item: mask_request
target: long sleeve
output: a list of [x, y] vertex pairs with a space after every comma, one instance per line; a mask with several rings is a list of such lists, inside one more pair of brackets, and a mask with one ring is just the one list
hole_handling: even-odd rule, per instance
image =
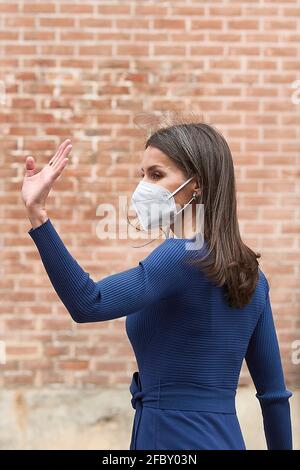
[[267, 285], [266, 302], [262, 313], [251, 337], [245, 359], [250, 373], [257, 391], [256, 396], [259, 400], [262, 412], [265, 435], [268, 449], [271, 450], [288, 450], [292, 449], [292, 436], [289, 398], [293, 395], [290, 391], [286, 389], [279, 348], [273, 317], [269, 293], [269, 285], [266, 279]]
[[144, 308], [159, 300], [183, 289], [188, 283], [188, 276], [184, 274], [185, 267], [183, 261], [185, 251], [180, 243], [172, 243], [172, 239], [167, 239], [158, 246], [143, 260], [136, 266], [127, 270], [105, 277], [96, 283], [70, 254], [49, 218], [44, 223], [35, 228], [31, 228], [28, 232], [38, 249], [42, 261], [49, 278], [56, 292], [74, 320], [79, 323], [105, 321], [128, 315]]

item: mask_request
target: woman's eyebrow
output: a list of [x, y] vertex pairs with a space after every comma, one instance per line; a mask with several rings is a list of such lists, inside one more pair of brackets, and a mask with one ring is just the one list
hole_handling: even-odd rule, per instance
[[[165, 168], [163, 166], [163, 165], [156, 164], [151, 166], [149, 168], [148, 166], [148, 171], [149, 171], [157, 167]], [[141, 166], [141, 170], [144, 171], [142, 167]]]

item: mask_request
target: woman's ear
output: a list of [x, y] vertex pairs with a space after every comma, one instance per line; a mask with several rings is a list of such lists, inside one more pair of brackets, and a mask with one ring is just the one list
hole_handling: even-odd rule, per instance
[[193, 194], [195, 194], [196, 203], [197, 202], [199, 202], [201, 200], [202, 196], [202, 192], [200, 186], [198, 182], [195, 182], [194, 191], [193, 189]]
[[193, 193], [195, 192], [199, 198], [200, 194], [201, 196], [201, 189], [198, 181], [196, 180], [194, 183], [193, 189]]

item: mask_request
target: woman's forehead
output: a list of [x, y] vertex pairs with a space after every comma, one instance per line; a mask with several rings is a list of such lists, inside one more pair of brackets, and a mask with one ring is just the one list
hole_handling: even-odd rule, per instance
[[150, 167], [154, 165], [156, 165], [162, 168], [166, 168], [167, 167], [171, 168], [173, 163], [169, 157], [158, 149], [154, 147], [149, 146], [144, 152], [141, 163], [141, 169], [145, 171]]

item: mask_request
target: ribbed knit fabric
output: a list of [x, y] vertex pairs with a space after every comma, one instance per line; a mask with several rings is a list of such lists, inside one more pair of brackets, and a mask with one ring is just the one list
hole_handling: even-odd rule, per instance
[[[286, 389], [270, 301], [268, 280], [259, 268], [259, 279], [251, 302], [243, 308], [237, 309], [229, 307], [224, 297], [224, 289], [215, 285], [196, 267], [185, 262], [189, 256], [194, 257], [203, 254], [203, 250], [186, 250], [186, 239], [169, 238], [164, 241], [134, 267], [106, 277], [96, 282], [80, 266], [68, 251], [48, 217], [46, 222], [28, 232], [36, 245], [49, 278], [56, 292], [74, 320], [79, 323], [105, 321], [126, 316], [126, 331], [136, 357], [141, 381], [144, 389], [155, 386], [158, 382], [197, 383], [208, 390], [217, 389], [235, 393], [243, 360], [245, 359], [257, 391], [256, 395], [261, 405], [265, 433], [268, 449], [292, 449], [292, 441], [289, 398], [293, 394]], [[162, 442], [167, 434], [179, 440], [189, 439], [189, 434], [198, 433], [195, 448], [234, 448], [235, 442], [223, 440], [226, 430], [225, 415], [211, 412], [206, 408], [202, 412], [163, 410], [155, 419], [159, 421], [161, 444], [156, 430], [155, 438], [156, 448], [163, 448]], [[138, 441], [143, 448], [148, 448], [142, 438], [147, 435], [154, 415], [146, 415], [159, 410], [144, 407]], [[215, 422], [222, 419], [222, 441], [216, 437], [221, 427]], [[206, 436], [201, 447], [201, 428]], [[183, 438], [180, 433], [189, 423]], [[238, 422], [230, 424], [238, 431]], [[228, 428], [228, 436], [232, 429]], [[177, 449], [186, 447], [172, 447]]]

